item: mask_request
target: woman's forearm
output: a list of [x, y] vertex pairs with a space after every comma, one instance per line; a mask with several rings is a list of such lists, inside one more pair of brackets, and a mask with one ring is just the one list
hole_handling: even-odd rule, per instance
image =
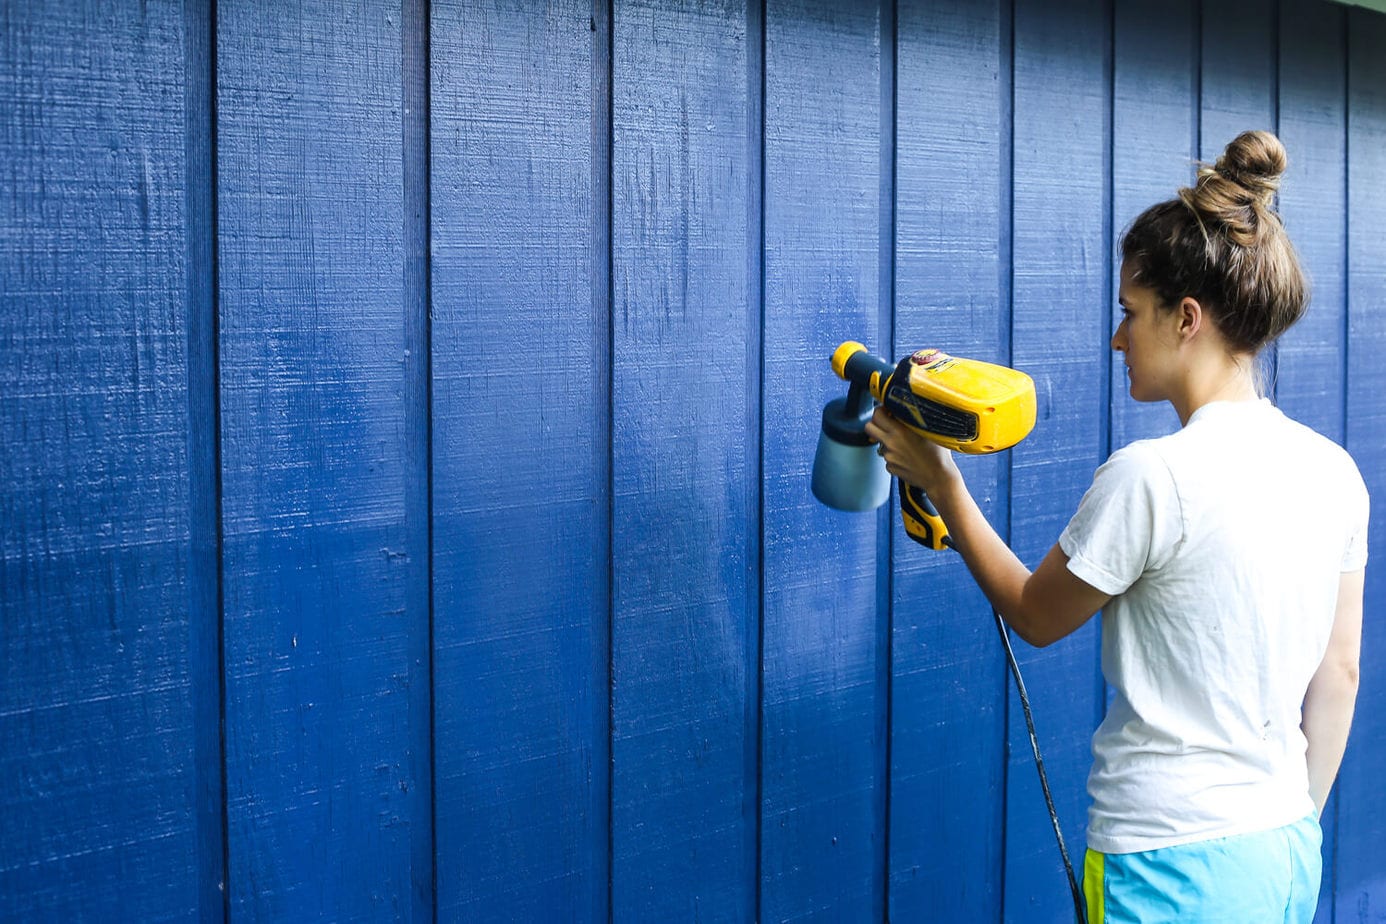
[[960, 554], [974, 578], [991, 604], [1011, 627], [1030, 644], [1041, 645], [1049, 641], [1037, 636], [1024, 610], [1024, 590], [1031, 573], [1004, 541], [986, 519], [959, 474], [944, 485], [936, 487], [930, 497], [947, 527], [954, 548]]
[[1310, 793], [1317, 810], [1321, 813], [1340, 768], [1347, 742], [1358, 689], [1357, 671], [1351, 664], [1323, 666], [1310, 684], [1303, 706], [1302, 729], [1308, 742], [1307, 759]]
[[1333, 625], [1325, 655], [1308, 686], [1302, 707], [1301, 727], [1308, 743], [1306, 758], [1311, 796], [1317, 809], [1321, 812], [1339, 770], [1346, 746], [1358, 689], [1365, 572], [1360, 569], [1341, 575]]

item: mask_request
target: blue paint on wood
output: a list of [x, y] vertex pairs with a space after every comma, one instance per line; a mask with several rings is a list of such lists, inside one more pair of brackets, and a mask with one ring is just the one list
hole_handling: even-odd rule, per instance
[[[1120, 265], [1120, 236], [1146, 207], [1173, 198], [1178, 188], [1193, 184], [1198, 156], [1198, 35], [1193, 6], [1152, 0], [1120, 0], [1115, 4], [1112, 139], [1112, 202], [1114, 234], [1108, 336], [1121, 319], [1117, 300]], [[1139, 403], [1131, 399], [1123, 356], [1111, 350], [1111, 450], [1118, 449], [1134, 441], [1171, 433], [1180, 427], [1178, 418], [1169, 402]]]
[[204, 716], [206, 635], [199, 624], [209, 582], [192, 480], [206, 473], [188, 447], [194, 398], [190, 395], [188, 222], [190, 165], [185, 144], [185, 22], [179, 6], [85, 10], [62, 4], [0, 4], [0, 186], [0, 529], [0, 888], [0, 918], [7, 920], [91, 920], [109, 916], [117, 899], [127, 920], [166, 921], [211, 915], [204, 871], [216, 865], [216, 815], [208, 810], [204, 782], [216, 776], [195, 723]]
[[434, 566], [439, 917], [481, 921], [605, 919], [607, 902], [608, 704], [608, 284], [601, 238], [606, 222], [604, 107], [595, 97], [605, 33], [594, 30], [590, 4], [565, 3], [521, 13], [509, 3], [432, 4], [432, 134]]
[[756, 894], [759, 618], [759, 385], [747, 372], [759, 367], [759, 223], [758, 162], [753, 159], [752, 82], [752, 58], [747, 11], [737, 3], [670, 9], [664, 4], [633, 3], [615, 10], [613, 50], [613, 487], [613, 909], [616, 920], [752, 920]]
[[830, 511], [810, 495], [809, 482], [823, 403], [846, 392], [826, 361], [840, 341], [855, 338], [879, 348], [880, 36], [878, 9], [851, 1], [770, 3], [765, 32], [765, 197], [764, 590], [760, 920], [882, 916], [885, 892], [884, 740], [877, 725], [887, 691], [876, 684], [884, 656], [877, 621], [877, 516]]
[[[1005, 884], [1000, 879], [1004, 821], [1005, 669], [989, 606], [955, 554], [924, 550], [904, 535], [895, 506], [889, 513], [894, 535], [890, 899], [893, 920], [997, 920]], [[902, 3], [898, 18], [896, 161], [896, 354], [933, 346], [963, 356], [1005, 363], [1009, 361], [1008, 225], [1009, 49], [996, 3]], [[1004, 455], [960, 460], [969, 485], [992, 522], [1004, 531], [1007, 511], [1004, 482], [1010, 459]]]
[[407, 441], [418, 434], [405, 405], [417, 377], [406, 332], [417, 316], [405, 287], [401, 14], [378, 3], [304, 3], [287, 7], [229, 3], [217, 4], [218, 228], [228, 807], [231, 914], [294, 919], [425, 919], [432, 909], [417, 903], [417, 842], [431, 836], [416, 744], [411, 686], [429, 681], [416, 655], [427, 599], [418, 585], [422, 510], [406, 511], [422, 452]]
[[[0, 916], [9, 919], [432, 919], [438, 919], [719, 920], [838, 918], [1067, 920], [1069, 900], [985, 602], [955, 557], [922, 551], [901, 534], [895, 508], [855, 521], [809, 501], [806, 475], [822, 402], [836, 393], [824, 358], [850, 335], [893, 355], [925, 344], [1021, 366], [1041, 388], [1038, 428], [1014, 453], [962, 463], [985, 511], [1032, 564], [1050, 547], [1109, 448], [1174, 426], [1168, 409], [1131, 406], [1109, 353], [1116, 234], [1144, 205], [1169, 196], [1241, 129], [1279, 126], [1292, 158], [1281, 207], [1315, 281], [1315, 303], [1280, 355], [1283, 405], [1350, 448], [1375, 494], [1386, 496], [1382, 214], [1386, 216], [1386, 15], [1292, 0], [1012, 4], [924, 2], [868, 8], [841, 0], [527, 7], [479, 0], [265, 4], [139, 4], [0, 4], [0, 346], [0, 737]], [[1361, 701], [1329, 830], [1322, 921], [1376, 919], [1385, 907], [1382, 695], [1381, 568], [1369, 569]], [[1071, 848], [1080, 856], [1089, 735], [1103, 708], [1093, 626], [1050, 651], [1021, 651]]]
[[1305, 317], [1282, 337], [1278, 346], [1276, 394], [1279, 406], [1289, 415], [1339, 443], [1343, 442], [1346, 317], [1346, 124], [1345, 55], [1342, 8], [1318, 2], [1295, 2], [1282, 5], [1279, 80], [1279, 134], [1289, 153], [1289, 167], [1281, 182], [1279, 211], [1311, 284], [1312, 299]]
[[1386, 248], [1380, 230], [1386, 214], [1386, 53], [1386, 17], [1352, 9], [1347, 16], [1347, 172], [1352, 185], [1347, 204], [1347, 302], [1348, 310], [1346, 447], [1355, 458], [1372, 495], [1373, 509], [1369, 542], [1373, 557], [1367, 568], [1366, 601], [1362, 646], [1361, 684], [1353, 727], [1337, 788], [1337, 864], [1332, 873], [1339, 922], [1379, 921], [1386, 913], [1386, 867], [1381, 860], [1381, 845], [1386, 843], [1386, 789], [1381, 782], [1381, 769], [1386, 753], [1386, 622], [1380, 617], [1386, 596], [1386, 569], [1381, 562], [1386, 550], [1386, 365], [1380, 360], [1386, 349]]
[[1209, 163], [1215, 161], [1227, 144], [1243, 131], [1255, 129], [1274, 131], [1276, 127], [1276, 76], [1278, 69], [1276, 38], [1278, 13], [1274, 0], [1204, 0], [1200, 8], [1199, 65], [1197, 73], [1199, 160]]
[[[1107, 404], [1109, 265], [1107, 165], [1110, 154], [1110, 11], [1102, 2], [1069, 2], [1038, 9], [1017, 7], [1014, 32], [1013, 362], [1035, 378], [1039, 398], [1036, 431], [1013, 451], [1011, 547], [1032, 567], [1052, 548], [1105, 453]], [[1104, 709], [1098, 685], [1098, 629], [1095, 620], [1061, 643], [1040, 653], [1022, 648], [1017, 653], [1034, 706], [1038, 734], [1061, 822], [1078, 856], [1086, 820], [1085, 782], [1090, 763], [1090, 736]], [[1074, 912], [1034, 767], [1020, 705], [1010, 694], [1004, 913], [1006, 921], [1064, 920]]]

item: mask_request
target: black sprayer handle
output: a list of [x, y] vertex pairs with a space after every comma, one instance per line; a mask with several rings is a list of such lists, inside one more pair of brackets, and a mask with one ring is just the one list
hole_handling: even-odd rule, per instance
[[902, 516], [907, 534], [913, 539], [928, 548], [935, 550], [950, 548], [952, 544], [942, 519], [923, 490], [900, 480], [900, 500]]

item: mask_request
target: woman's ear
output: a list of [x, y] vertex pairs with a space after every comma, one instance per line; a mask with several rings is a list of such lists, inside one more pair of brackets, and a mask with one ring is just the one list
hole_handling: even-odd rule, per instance
[[1201, 331], [1205, 320], [1203, 308], [1197, 299], [1187, 296], [1182, 298], [1176, 309], [1177, 319], [1177, 329], [1181, 340], [1190, 340]]

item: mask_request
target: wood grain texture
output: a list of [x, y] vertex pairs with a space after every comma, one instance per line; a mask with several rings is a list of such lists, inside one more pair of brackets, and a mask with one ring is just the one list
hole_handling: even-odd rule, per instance
[[[1004, 817], [1006, 672], [989, 606], [956, 554], [928, 551], [905, 536], [895, 504], [889, 512], [894, 539], [891, 769], [890, 908], [893, 920], [998, 920], [1004, 885], [1000, 880]], [[1009, 15], [1004, 22], [998, 3], [903, 2], [898, 13], [896, 147], [896, 264], [895, 355], [933, 346], [956, 355], [1009, 363]], [[970, 488], [995, 526], [1006, 530], [1008, 454], [959, 459]]]
[[609, 509], [608, 288], [604, 236], [606, 232], [604, 99], [606, 26], [592, 19], [592, 4], [434, 3], [432, 7], [433, 444], [437, 753], [438, 911], [441, 920], [605, 920], [607, 903]]
[[1227, 144], [1243, 131], [1257, 129], [1274, 131], [1276, 127], [1277, 33], [1278, 17], [1277, 0], [1203, 0], [1199, 8], [1198, 122], [1199, 160], [1212, 164]]
[[1280, 186], [1279, 211], [1311, 285], [1311, 303], [1303, 319], [1281, 337], [1277, 352], [1276, 402], [1289, 415], [1339, 443], [1343, 442], [1346, 328], [1346, 86], [1344, 14], [1341, 8], [1310, 0], [1282, 3], [1278, 94], [1279, 134], [1288, 152], [1289, 166]]
[[[1040, 389], [1036, 432], [1010, 454], [961, 460], [981, 507], [1030, 565], [1041, 560], [1110, 449], [1178, 425], [1168, 407], [1133, 405], [1110, 351], [1120, 230], [1245, 128], [1277, 128], [1291, 153], [1280, 206], [1315, 284], [1315, 304], [1278, 356], [1285, 409], [1349, 447], [1378, 501], [1371, 539], [1380, 546], [1386, 494], [1386, 248], [1386, 15], [1306, 0], [882, 0], [707, 1], [345, 0], [0, 4], [0, 736], [0, 918], [7, 920], [816, 920], [1067, 921], [1072, 915], [1026, 736], [984, 599], [956, 556], [923, 551], [900, 531], [898, 506], [856, 517], [817, 506], [807, 487], [822, 403], [842, 392], [825, 359], [848, 336], [890, 356], [928, 345], [1025, 369]], [[1386, 921], [1386, 797], [1378, 779], [1386, 732], [1384, 572], [1369, 566], [1360, 706], [1327, 829], [1322, 921]], [[1050, 649], [1020, 651], [1071, 852], [1081, 858], [1090, 735], [1104, 708], [1095, 625]]]
[[138, 9], [124, 4], [0, 3], [0, 394], [0, 780], [0, 918], [7, 920], [94, 920], [110, 914], [116, 899], [129, 920], [174, 921], [219, 914], [203, 871], [217, 866], [216, 820], [201, 799], [204, 774], [217, 778], [194, 725], [205, 689], [198, 686], [202, 635], [208, 575], [195, 569], [189, 430], [210, 421], [190, 421], [188, 163], [185, 145], [185, 26], [182, 7], [165, 3]]
[[857, 918], [883, 914], [885, 890], [884, 728], [878, 727], [887, 691], [876, 684], [883, 652], [877, 618], [877, 515], [835, 512], [818, 503], [808, 489], [824, 403], [846, 392], [826, 361], [841, 340], [858, 339], [880, 349], [880, 26], [878, 9], [849, 0], [770, 2], [765, 25], [765, 134], [764, 525], [764, 588], [760, 919], [768, 921]]
[[1335, 920], [1345, 924], [1386, 919], [1386, 868], [1381, 861], [1381, 845], [1386, 844], [1386, 789], [1381, 782], [1381, 766], [1386, 757], [1386, 622], [1380, 617], [1386, 597], [1386, 568], [1381, 565], [1386, 542], [1386, 366], [1380, 359], [1386, 351], [1386, 244], [1379, 230], [1386, 224], [1386, 53], [1386, 15], [1353, 10], [1348, 13], [1347, 82], [1347, 171], [1351, 186], [1347, 204], [1347, 302], [1348, 308], [1346, 445], [1366, 480], [1373, 504], [1369, 543], [1374, 557], [1367, 567], [1360, 690], [1352, 732], [1337, 787], [1337, 864], [1330, 877], [1335, 887]]
[[684, 4], [630, 3], [615, 10], [613, 49], [613, 586], [613, 909], [616, 920], [745, 920], [756, 914], [759, 613], [759, 372], [758, 159], [752, 154], [759, 129], [748, 87], [759, 84], [758, 40], [750, 42], [748, 25], [762, 21], [738, 3]]
[[414, 657], [426, 602], [417, 565], [424, 511], [405, 508], [420, 455], [405, 405], [416, 366], [408, 350], [404, 244], [401, 9], [364, 2], [305, 2], [282, 6], [229, 2], [217, 4], [217, 113], [220, 292], [220, 345], [230, 909], [233, 916], [350, 920], [420, 920], [432, 912], [416, 898], [433, 870], [415, 868], [416, 838], [430, 838], [426, 779], [413, 755], [411, 687], [429, 679]]
[[[1118, 0], [1115, 5], [1112, 140], [1112, 209], [1114, 234], [1108, 336], [1120, 321], [1120, 308], [1116, 301], [1119, 284], [1121, 235], [1147, 207], [1173, 198], [1179, 188], [1193, 184], [1197, 168], [1199, 114], [1197, 72], [1199, 34], [1194, 5], [1156, 0]], [[1169, 402], [1139, 403], [1131, 399], [1123, 355], [1111, 350], [1111, 451], [1135, 441], [1175, 432], [1181, 424]]]
[[[1107, 449], [1108, 304], [1114, 299], [1109, 280], [1108, 186], [1111, 11], [1103, 2], [1017, 4], [1014, 31], [1013, 363], [1036, 378], [1039, 417], [1032, 437], [1012, 450], [1012, 548], [1033, 568], [1057, 540]], [[1095, 620], [1059, 644], [1039, 653], [1017, 643], [1055, 802], [1069, 843], [1077, 848], [1085, 827], [1085, 782], [1090, 763], [1090, 737], [1105, 708], [1098, 678], [1098, 628]], [[1004, 920], [1019, 922], [1068, 920], [1074, 912], [1035, 769], [1018, 697], [1010, 693]]]

